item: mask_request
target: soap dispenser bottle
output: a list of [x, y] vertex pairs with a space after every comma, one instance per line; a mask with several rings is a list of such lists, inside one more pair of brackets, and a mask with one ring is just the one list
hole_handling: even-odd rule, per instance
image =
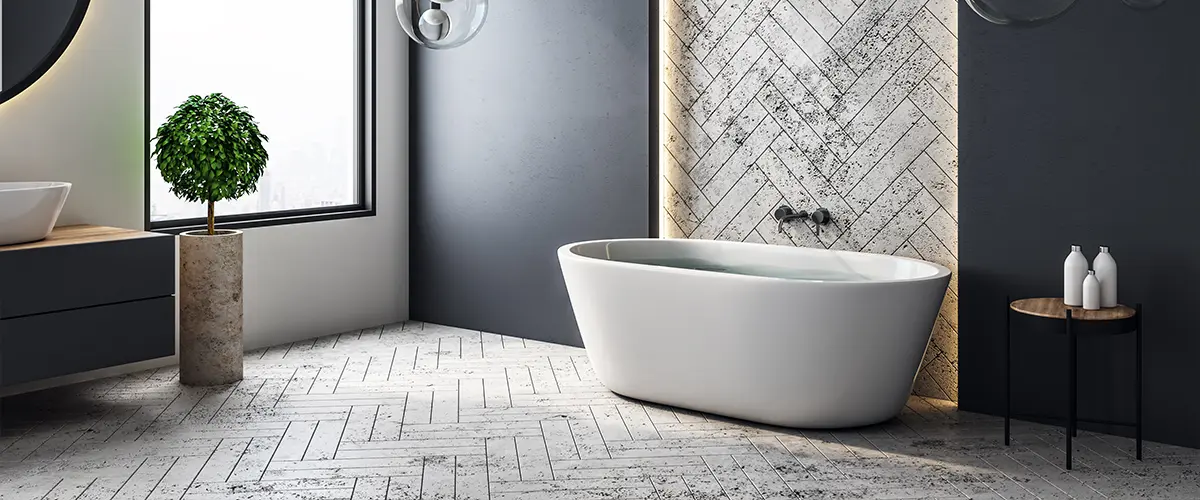
[[1101, 307], [1101, 282], [1097, 279], [1095, 271], [1088, 271], [1088, 276], [1084, 279], [1082, 289], [1083, 309], [1088, 310], [1099, 310]]
[[1072, 245], [1070, 254], [1067, 257], [1064, 264], [1064, 303], [1068, 306], [1073, 306], [1078, 307], [1083, 305], [1083, 282], [1088, 273], [1088, 262], [1081, 250], [1081, 246], [1077, 245]]
[[1100, 246], [1100, 252], [1095, 258], [1093, 262], [1093, 268], [1100, 285], [1100, 297], [1101, 307], [1108, 308], [1118, 306], [1118, 295], [1117, 291], [1118, 283], [1118, 276], [1117, 265], [1107, 246]]

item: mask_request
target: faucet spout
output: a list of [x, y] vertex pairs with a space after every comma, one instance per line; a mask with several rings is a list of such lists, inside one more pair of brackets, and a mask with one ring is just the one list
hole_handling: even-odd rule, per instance
[[809, 216], [808, 212], [803, 210], [797, 212], [789, 206], [781, 206], [775, 210], [773, 215], [778, 222], [778, 232], [783, 233], [784, 231], [784, 225], [795, 220], [803, 220], [808, 218]]
[[783, 233], [785, 224], [797, 220], [805, 220], [810, 219], [816, 224], [819, 232], [821, 226], [829, 224], [832, 220], [832, 216], [829, 210], [824, 208], [820, 208], [810, 214], [808, 211], [803, 210], [797, 211], [788, 205], [784, 205], [777, 208], [773, 213], [774, 218], [778, 221], [778, 232]]

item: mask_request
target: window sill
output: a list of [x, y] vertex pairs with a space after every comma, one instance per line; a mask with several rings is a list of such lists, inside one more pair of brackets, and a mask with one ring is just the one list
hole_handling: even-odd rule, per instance
[[[303, 210], [218, 217], [216, 221], [216, 229], [241, 229], [310, 223], [376, 216], [375, 210], [355, 207], [339, 207], [328, 209]], [[150, 231], [162, 233], [177, 234], [190, 231], [207, 229], [205, 219], [188, 219], [188, 220], [152, 222], [148, 224]]]

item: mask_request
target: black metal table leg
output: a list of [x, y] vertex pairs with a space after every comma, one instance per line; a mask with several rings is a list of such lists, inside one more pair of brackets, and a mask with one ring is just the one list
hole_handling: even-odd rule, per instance
[[1076, 419], [1076, 340], [1075, 333], [1072, 327], [1072, 314], [1069, 308], [1066, 312], [1066, 331], [1068, 340], [1068, 413], [1066, 435], [1066, 469], [1071, 471], [1072, 467], [1073, 444], [1072, 439], [1075, 433]]
[[1113, 335], [1136, 333], [1136, 367], [1135, 380], [1136, 420], [1132, 423], [1090, 419], [1083, 421], [1102, 424], [1134, 427], [1136, 431], [1136, 456], [1139, 461], [1143, 459], [1144, 420], [1143, 415], [1143, 304], [1137, 304], [1133, 309], [1123, 306], [1104, 313], [1090, 314], [1064, 305], [1061, 299], [1026, 299], [1011, 303], [1011, 297], [1006, 297], [1005, 340], [1004, 362], [1005, 366], [1005, 399], [1004, 430], [1005, 446], [1011, 445], [1012, 394], [1012, 348], [1011, 315], [1013, 311], [1031, 316], [1063, 320], [1067, 341], [1067, 388], [1066, 417], [1063, 422], [1065, 434], [1065, 470], [1073, 470], [1074, 441], [1079, 435], [1078, 401], [1078, 344], [1080, 327], [1085, 334], [1091, 331], [1087, 325], [1110, 321], [1109, 328], [1092, 332], [1098, 334], [1102, 332]]
[[1006, 296], [1005, 310], [1006, 312], [1006, 335], [1005, 340], [1006, 344], [1005, 353], [1005, 409], [1004, 432], [1004, 443], [1006, 447], [1010, 445], [1011, 396], [1011, 301], [1011, 297]]
[[1142, 460], [1142, 437], [1143, 433], [1142, 420], [1142, 305], [1138, 304], [1136, 307], [1136, 377], [1135, 387], [1136, 409], [1136, 457], [1138, 461]]

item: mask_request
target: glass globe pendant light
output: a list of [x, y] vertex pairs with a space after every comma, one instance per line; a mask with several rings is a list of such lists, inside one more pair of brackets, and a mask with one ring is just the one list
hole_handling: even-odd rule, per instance
[[979, 15], [991, 23], [1002, 25], [1029, 26], [1041, 24], [1052, 20], [1060, 16], [1074, 6], [1076, 0], [967, 0], [967, 4]]
[[409, 36], [420, 45], [433, 49], [447, 49], [457, 47], [472, 39], [479, 31], [486, 18], [489, 0], [395, 0], [396, 11], [401, 25]]
[[1123, 0], [1126, 5], [1134, 9], [1145, 10], [1156, 8], [1164, 4], [1166, 0]]
[[[1016, 26], [1036, 26], [1053, 20], [1063, 15], [1075, 5], [1076, 0], [966, 0], [967, 4], [981, 17], [994, 24]], [[1163, 5], [1167, 0], [1122, 0], [1125, 5], [1138, 10], [1149, 10]]]

